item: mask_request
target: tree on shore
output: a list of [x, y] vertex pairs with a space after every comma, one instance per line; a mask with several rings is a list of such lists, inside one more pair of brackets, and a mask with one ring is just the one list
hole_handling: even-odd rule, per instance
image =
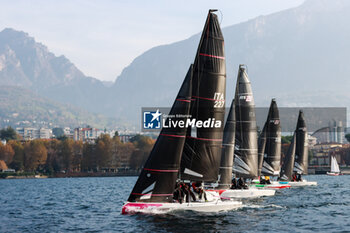
[[83, 147], [83, 156], [81, 164], [81, 167], [82, 171], [96, 171], [96, 159], [94, 155], [95, 155], [95, 148], [94, 144], [86, 143], [85, 143]]
[[96, 154], [97, 160], [96, 158], [98, 168], [101, 169], [101, 168], [110, 167], [112, 159], [112, 150], [113, 146], [112, 144], [112, 140], [108, 134], [103, 134], [97, 139], [96, 144]]
[[293, 137], [293, 135], [289, 135], [287, 136], [281, 136], [281, 144], [287, 144], [285, 143], [290, 144]]
[[12, 162], [10, 163], [10, 167], [16, 170], [17, 171], [22, 171], [24, 168], [24, 148], [21, 142], [13, 140], [12, 140], [7, 143], [13, 148], [14, 154]]
[[44, 144], [41, 140], [32, 140], [34, 141], [26, 142], [24, 146], [25, 162], [25, 167], [27, 171], [43, 170], [41, 169], [43, 169], [47, 159], [47, 150]]
[[61, 164], [63, 165], [62, 169], [67, 171], [67, 172], [71, 171], [72, 167], [73, 157], [74, 159], [74, 154], [73, 147], [74, 143], [73, 139], [67, 139], [62, 141], [60, 146], [59, 155], [62, 159], [63, 163]]
[[0, 160], [3, 160], [8, 166], [11, 162], [12, 164], [13, 158], [15, 153], [12, 147], [8, 144], [4, 145], [1, 143], [0, 144]]
[[345, 137], [348, 142], [350, 142], [350, 134], [346, 134]]
[[154, 144], [154, 140], [152, 138], [145, 136], [141, 135], [137, 135], [132, 138], [129, 140], [133, 143], [136, 148], [133, 152], [130, 158], [130, 167], [133, 169], [138, 169], [142, 167], [146, 161], [152, 148]]
[[0, 138], [3, 140], [9, 141], [10, 140], [17, 140], [18, 138], [17, 132], [11, 127], [10, 126], [5, 129], [1, 129], [0, 132]]

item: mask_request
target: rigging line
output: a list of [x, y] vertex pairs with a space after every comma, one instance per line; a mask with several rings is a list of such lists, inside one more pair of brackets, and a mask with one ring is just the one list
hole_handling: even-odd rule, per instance
[[223, 18], [223, 14], [221, 10], [217, 10], [220, 12], [221, 18], [219, 25], [220, 23], [220, 27], [221, 26]]

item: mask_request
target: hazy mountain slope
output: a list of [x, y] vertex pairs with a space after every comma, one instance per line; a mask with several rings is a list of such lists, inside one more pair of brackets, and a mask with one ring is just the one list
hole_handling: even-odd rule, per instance
[[[225, 40], [227, 68], [227, 104], [232, 100], [238, 66], [243, 63], [248, 65], [248, 74], [251, 79], [256, 102], [260, 106], [268, 106], [272, 97], [276, 98], [279, 106], [350, 106], [350, 95], [348, 91], [350, 70], [349, 62], [350, 54], [350, 0], [307, 0], [300, 7], [261, 17], [223, 29]], [[24, 87], [50, 99], [80, 107], [89, 111], [116, 117], [139, 124], [142, 106], [170, 106], [190, 65], [194, 60], [199, 40], [199, 34], [179, 42], [150, 49], [138, 57], [125, 69], [112, 86], [106, 85], [95, 78], [87, 77], [63, 56], [57, 57], [48, 51], [46, 47], [24, 33], [9, 28], [0, 32], [0, 85]], [[203, 14], [203, 24], [206, 16]]]
[[7, 28], [0, 32], [0, 85], [12, 85], [27, 88], [49, 98], [65, 103], [70, 103], [84, 108], [94, 112], [102, 112], [104, 104], [105, 94], [108, 90], [101, 81], [91, 77], [87, 77], [71, 63], [68, 59], [63, 56], [57, 57], [52, 53], [43, 45], [37, 42], [27, 34], [22, 32]]
[[[308, 0], [299, 7], [274, 14], [260, 17], [246, 22], [228, 27], [223, 29], [225, 40], [227, 68], [227, 100], [232, 99], [238, 66], [243, 63], [248, 65], [248, 72], [251, 79], [257, 105], [269, 106], [270, 97], [276, 97], [278, 105], [291, 106], [350, 106], [350, 102], [345, 100], [349, 95], [348, 91], [350, 70], [348, 63], [350, 59], [350, 28], [348, 24], [350, 20], [350, 1], [342, 0]], [[122, 112], [139, 117], [140, 106], [169, 106], [172, 101], [183, 79], [189, 65], [193, 62], [200, 35], [196, 35], [184, 41], [151, 49], [135, 59], [133, 63], [125, 69], [116, 81], [114, 87], [115, 93], [118, 97], [118, 112]]]
[[9, 86], [0, 86], [0, 126], [4, 127], [8, 125], [17, 126], [33, 126], [53, 127], [58, 126], [63, 127], [67, 126], [74, 127], [90, 125], [96, 127], [101, 127], [102, 129], [107, 126], [112, 127], [116, 125], [116, 122], [100, 115], [90, 113], [85, 110], [69, 105], [60, 104], [51, 100], [41, 97], [30, 91], [19, 87]]

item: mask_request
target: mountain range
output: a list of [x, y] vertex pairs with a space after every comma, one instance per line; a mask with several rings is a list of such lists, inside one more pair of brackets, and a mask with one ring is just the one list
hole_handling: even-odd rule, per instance
[[[287, 107], [338, 106], [350, 106], [350, 95], [348, 91], [350, 70], [348, 63], [350, 59], [350, 2], [346, 0], [307, 0], [301, 6], [265, 16], [260, 16], [249, 21], [223, 28], [225, 43], [227, 71], [227, 104], [233, 99], [236, 77], [239, 64], [246, 64], [253, 88], [256, 106], [268, 106], [271, 98], [276, 98], [278, 105]], [[104, 83], [95, 78], [86, 76], [64, 56], [57, 57], [27, 34], [13, 29], [4, 29], [0, 34], [0, 86], [24, 88], [47, 99], [81, 108], [93, 113], [97, 113], [130, 121], [137, 126], [141, 115], [141, 107], [168, 106], [172, 103], [188, 68], [194, 60], [200, 34], [195, 35], [185, 40], [152, 48], [136, 58], [121, 74], [114, 83]]]

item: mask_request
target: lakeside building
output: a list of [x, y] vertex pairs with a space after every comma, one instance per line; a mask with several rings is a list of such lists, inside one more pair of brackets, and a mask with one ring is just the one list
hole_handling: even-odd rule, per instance
[[73, 130], [69, 127], [64, 127], [63, 129], [64, 135], [68, 138], [69, 138], [73, 139], [74, 137], [74, 130]]
[[84, 141], [82, 142], [88, 141], [92, 141], [97, 139], [103, 132], [104, 131], [94, 128], [75, 128], [74, 131], [73, 139], [76, 141]]
[[16, 132], [24, 139], [22, 140], [26, 140], [43, 139], [50, 139], [52, 136], [52, 131], [51, 129], [43, 128], [36, 128], [24, 127], [22, 128], [16, 128]]
[[342, 122], [342, 121], [337, 122], [333, 120], [334, 121], [330, 121], [328, 126], [326, 127], [321, 128], [315, 131], [312, 135], [313, 136], [317, 138], [317, 142], [322, 143], [342, 143], [346, 141], [345, 139], [344, 141], [344, 128]]
[[309, 148], [313, 148], [317, 143], [317, 138], [308, 134], [308, 144]]
[[340, 156], [338, 152], [342, 149], [344, 145], [340, 143], [321, 143], [313, 146], [311, 150], [313, 156], [310, 162], [310, 165], [323, 166], [330, 166], [330, 156], [332, 155], [338, 157], [337, 160], [340, 161]]
[[119, 137], [120, 141], [124, 143], [129, 142], [131, 138], [135, 136], [135, 134], [131, 135], [119, 135]]

